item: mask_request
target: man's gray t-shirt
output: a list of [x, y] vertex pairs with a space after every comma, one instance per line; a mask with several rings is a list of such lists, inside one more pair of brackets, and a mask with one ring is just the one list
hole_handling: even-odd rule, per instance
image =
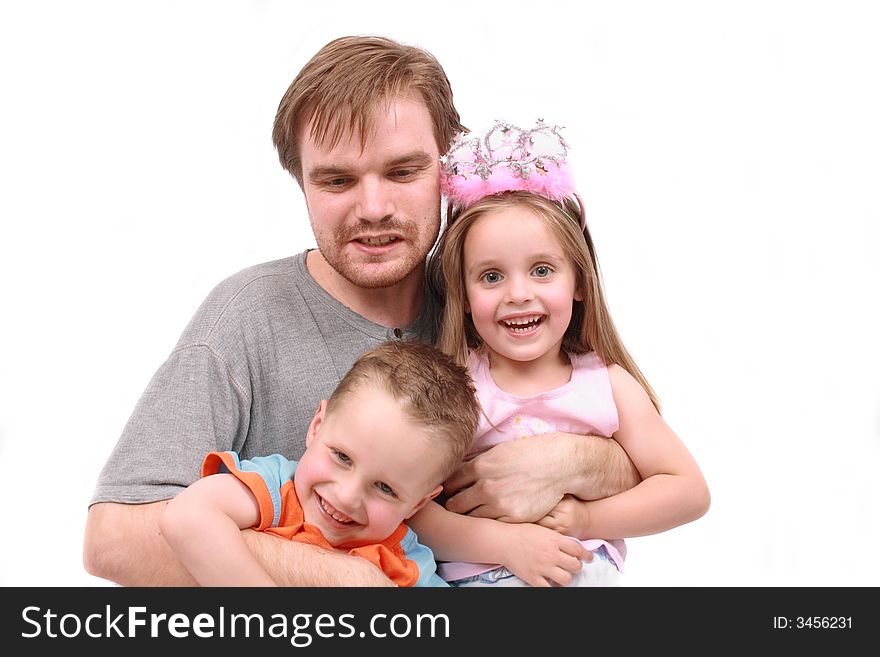
[[170, 498], [199, 477], [202, 460], [208, 452], [232, 450], [245, 459], [277, 453], [297, 461], [304, 451], [307, 428], [322, 399], [327, 399], [358, 356], [388, 339], [414, 337], [411, 329], [395, 330], [370, 322], [331, 297], [307, 272], [304, 252], [296, 256], [247, 268], [220, 283], [206, 298], [182, 334], [178, 344], [150, 381], [101, 473], [91, 502], [147, 503]]

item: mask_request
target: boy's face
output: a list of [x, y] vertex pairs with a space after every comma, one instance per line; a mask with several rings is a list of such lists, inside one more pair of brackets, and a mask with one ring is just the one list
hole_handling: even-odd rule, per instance
[[393, 533], [399, 525], [443, 489], [438, 481], [436, 443], [425, 434], [426, 428], [413, 423], [389, 394], [369, 384], [359, 386], [326, 413], [326, 402], [322, 402], [309, 428], [306, 451], [299, 462], [294, 479], [294, 485], [304, 512], [305, 521], [319, 529], [332, 546], [347, 548], [381, 542]]
[[330, 266], [347, 281], [361, 288], [391, 287], [411, 276], [420, 276], [426, 257], [438, 234], [440, 223], [439, 157], [430, 115], [423, 101], [403, 96], [377, 108], [374, 129], [362, 148], [360, 134], [345, 134], [333, 148], [315, 142], [310, 136], [311, 124], [304, 125], [300, 136], [304, 194], [312, 227], [320, 253]]

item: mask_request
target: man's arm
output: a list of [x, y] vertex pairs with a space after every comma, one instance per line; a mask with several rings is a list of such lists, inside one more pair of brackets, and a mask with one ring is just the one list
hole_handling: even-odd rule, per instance
[[445, 506], [452, 511], [510, 522], [534, 522], [545, 516], [567, 493], [586, 501], [600, 499], [631, 489], [642, 481], [639, 473], [623, 448], [614, 439], [565, 433], [549, 433], [499, 444], [467, 463], [446, 482], [445, 489], [449, 498]]
[[[89, 510], [86, 526], [83, 557], [85, 569], [92, 575], [126, 586], [197, 586], [196, 582], [176, 557], [159, 532], [158, 518], [167, 501], [138, 505], [110, 503], [95, 503]], [[390, 580], [375, 566], [367, 560], [245, 529], [245, 538], [255, 555], [276, 582], [283, 586], [393, 586]]]

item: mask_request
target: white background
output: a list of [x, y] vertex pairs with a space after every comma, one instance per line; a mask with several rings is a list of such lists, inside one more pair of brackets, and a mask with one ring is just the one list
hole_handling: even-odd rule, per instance
[[878, 284], [880, 280], [880, 14], [872, 2], [520, 2], [478, 2], [82, 1], [4, 2], [0, 11], [0, 286], [0, 421], [1, 585], [101, 586], [81, 568], [81, 547], [86, 508], [96, 477], [141, 392], [204, 296], [221, 279], [245, 266], [289, 255], [313, 244], [299, 189], [277, 162], [270, 136], [277, 103], [298, 70], [325, 42], [344, 34], [379, 33], [429, 49], [447, 69], [465, 125], [477, 128], [498, 117], [526, 123], [539, 117], [565, 126], [617, 326], [664, 403], [666, 417], [701, 463], [714, 497], [706, 517], [661, 535], [630, 540], [629, 585], [880, 586], [880, 500], [874, 480], [880, 453]]

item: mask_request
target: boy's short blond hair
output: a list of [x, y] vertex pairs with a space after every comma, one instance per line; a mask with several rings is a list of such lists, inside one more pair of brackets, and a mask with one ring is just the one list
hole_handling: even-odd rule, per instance
[[430, 345], [411, 342], [389, 341], [367, 352], [357, 359], [328, 400], [327, 413], [361, 386], [369, 384], [382, 389], [402, 404], [403, 410], [412, 422], [425, 428], [425, 432], [437, 445], [438, 457], [434, 464], [438, 471], [438, 482], [443, 481], [458, 468], [473, 442], [479, 419], [480, 409], [474, 386], [467, 369], [457, 364], [448, 356]]

